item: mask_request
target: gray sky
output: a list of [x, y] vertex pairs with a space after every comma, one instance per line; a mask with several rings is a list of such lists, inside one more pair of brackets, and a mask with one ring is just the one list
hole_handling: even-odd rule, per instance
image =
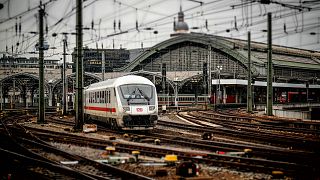
[[[193, 0], [87, 0], [84, 2], [83, 19], [83, 23], [85, 27], [91, 28], [91, 23], [94, 22], [94, 29], [84, 30], [84, 45], [95, 49], [97, 43], [100, 49], [102, 45], [106, 48], [113, 48], [113, 41], [116, 48], [122, 47], [129, 49], [141, 47], [141, 41], [145, 47], [149, 47], [169, 38], [173, 30], [173, 20], [178, 14], [180, 4], [185, 14], [185, 21], [189, 26], [191, 32], [199, 32], [235, 38], [246, 39], [247, 30], [252, 32], [252, 41], [266, 42], [267, 38], [267, 34], [261, 30], [267, 29], [267, 12], [273, 12], [273, 43], [285, 46], [314, 50], [319, 51], [320, 7], [320, 1], [278, 0], [269, 5], [263, 5], [257, 2], [252, 3], [248, 0], [203, 0], [203, 5]], [[39, 0], [0, 0], [0, 3], [4, 3], [4, 8], [0, 10], [0, 20], [1, 24], [0, 29], [0, 51], [2, 55], [6, 51], [6, 45], [11, 55], [11, 47], [14, 46], [14, 55], [19, 56], [39, 56], [36, 54], [30, 54], [34, 49], [35, 44], [38, 40], [38, 36], [29, 32], [38, 32], [38, 19], [37, 21]], [[62, 34], [56, 37], [52, 37], [52, 33], [75, 32], [75, 6], [76, 0], [43, 0], [43, 3], [47, 3], [46, 7], [48, 30], [48, 34], [45, 39], [49, 43], [50, 47], [56, 47], [56, 49], [50, 49], [45, 54], [47, 59], [51, 58], [60, 59], [62, 56]], [[69, 54], [75, 46], [75, 35], [68, 35]], [[121, 32], [122, 31], [128, 31], [128, 33], [110, 37], [106, 36]], [[16, 36], [15, 26], [17, 22], [18, 26], [18, 33]], [[208, 23], [208, 28], [204, 27], [206, 19]], [[136, 30], [136, 23], [138, 21], [139, 31]], [[19, 27], [21, 19], [21, 35], [19, 32]], [[118, 25], [121, 20], [121, 30], [120, 32]], [[116, 20], [116, 32], [113, 25]], [[312, 31], [316, 35], [309, 35]], [[286, 28], [286, 34], [284, 31], [284, 25]], [[196, 26], [199, 29], [191, 29]], [[146, 28], [152, 28], [152, 30], [146, 30]], [[231, 32], [226, 32], [227, 28]], [[280, 3], [285, 4], [283, 7]], [[156, 35], [154, 31], [158, 32]]]

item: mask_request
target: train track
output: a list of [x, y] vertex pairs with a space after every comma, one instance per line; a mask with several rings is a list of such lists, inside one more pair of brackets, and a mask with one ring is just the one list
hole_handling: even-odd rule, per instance
[[[278, 156], [282, 161], [270, 160], [251, 158], [223, 156], [213, 153], [183, 152], [175, 150], [163, 148], [164, 147], [149, 147], [145, 145], [127, 144], [122, 144], [114, 141], [100, 140], [85, 137], [81, 137], [68, 133], [55, 133], [55, 135], [42, 129], [35, 129], [28, 127], [28, 130], [45, 140], [53, 140], [58, 142], [88, 146], [96, 148], [104, 148], [108, 145], [113, 145], [117, 143], [117, 151], [130, 153], [134, 150], [139, 150], [143, 156], [144, 155], [158, 157], [163, 157], [164, 155], [173, 153], [178, 155], [180, 159], [189, 160], [202, 163], [215, 165], [216, 166], [230, 167], [234, 169], [258, 172], [270, 173], [275, 170], [280, 170], [293, 177], [299, 177], [305, 171], [309, 172], [309, 175], [315, 175], [316, 169], [308, 163], [304, 164], [300, 162], [310, 154], [297, 151], [288, 151], [290, 155], [285, 155], [280, 151], [275, 150], [269, 154], [273, 154], [273, 158], [277, 157], [275, 154], [279, 153]], [[217, 148], [214, 150], [223, 150], [223, 148], [219, 149], [220, 143], [214, 145], [206, 144], [206, 141], [197, 140], [191, 141], [191, 139], [179, 138], [174, 139], [168, 136], [151, 134], [155, 138], [161, 138], [162, 142], [174, 143], [188, 146], [191, 144], [201, 149], [209, 148]], [[224, 146], [225, 150], [236, 150], [236, 148], [242, 149], [244, 146], [237, 146], [234, 144], [226, 143]], [[70, 121], [68, 122], [61, 119], [55, 119], [66, 125], [67, 124], [72, 126], [74, 123]], [[251, 147], [255, 153], [262, 152], [264, 148]], [[293, 160], [294, 162], [281, 162], [290, 159], [295, 156], [300, 157]], [[159, 121], [159, 125], [168, 125], [168, 122]], [[195, 128], [199, 131], [199, 127], [185, 126], [186, 127]], [[305, 162], [309, 161], [310, 157], [308, 157]], [[105, 130], [110, 132], [114, 130]], [[190, 143], [186, 143], [185, 141], [190, 141]], [[175, 123], [170, 123], [171, 125]]]
[[1, 158], [0, 162], [3, 165], [1, 169], [2, 175], [8, 174], [6, 178], [23, 179], [80, 179], [91, 179], [91, 178], [82, 173], [78, 172], [57, 164], [36, 154], [21, 146], [16, 140], [10, 131], [7, 125], [8, 123], [11, 124], [15, 122], [25, 120], [25, 116], [16, 115], [12, 116], [9, 116], [6, 118], [2, 116], [1, 121], [0, 136], [1, 142], [0, 150]]
[[116, 147], [117, 151], [122, 152], [130, 153], [135, 150], [139, 150], [141, 154], [154, 157], [162, 157], [168, 154], [175, 154], [179, 156], [179, 159], [190, 160], [196, 162], [203, 163], [211, 165], [227, 167], [241, 170], [258, 172], [262, 172], [270, 174], [275, 170], [280, 170], [284, 172], [288, 175], [293, 175], [291, 176], [297, 177], [301, 175], [301, 173], [306, 171], [313, 175], [313, 168], [306, 165], [301, 165], [294, 163], [266, 160], [252, 158], [248, 158], [229, 156], [218, 155], [214, 153], [204, 153], [176, 150], [169, 148], [148, 146], [139, 144], [131, 143], [125, 143], [117, 141], [104, 140], [93, 138], [84, 137], [69, 133], [55, 132], [55, 134], [49, 133], [42, 129], [38, 129], [28, 128], [30, 130], [34, 131], [35, 134], [43, 139], [50, 140], [54, 140], [55, 142], [68, 143], [84, 146], [89, 146], [95, 148], [104, 148], [108, 145], [112, 145], [117, 144]]
[[[178, 115], [183, 118], [193, 123], [198, 124], [202, 126], [201, 128], [197, 127], [192, 129], [196, 129], [198, 128], [203, 131], [206, 132], [219, 135], [232, 137], [236, 138], [240, 138], [257, 142], [267, 143], [284, 147], [292, 149], [300, 150], [313, 151], [317, 151], [320, 147], [319, 140], [315, 139], [308, 139], [298, 136], [282, 135], [265, 132], [262, 132], [258, 130], [253, 130], [243, 129], [239, 128], [239, 125], [230, 124], [221, 122], [217, 122], [208, 118], [190, 114], [179, 113]], [[208, 127], [207, 122], [218, 124], [224, 126], [218, 128]], [[184, 126], [178, 125], [174, 126], [180, 126], [186, 129], [190, 129]]]
[[[2, 154], [6, 155], [7, 158], [13, 162], [12, 167], [8, 169], [12, 172], [12, 168], [18, 164], [14, 164], [15, 160], [19, 158], [19, 162], [23, 162], [21, 167], [25, 167], [28, 169], [23, 169], [20, 171], [25, 172], [30, 169], [39, 169], [39, 163], [42, 169], [37, 173], [52, 179], [127, 179], [125, 178], [134, 179], [151, 179], [137, 174], [136, 174], [105, 164], [100, 163], [83, 157], [69, 154], [50, 145], [36, 137], [31, 132], [20, 126], [15, 125], [11, 125], [1, 129], [1, 137], [7, 140], [3, 142], [9, 142], [9, 144], [5, 146], [5, 149], [0, 149]], [[72, 162], [71, 165], [62, 165], [61, 162]], [[2, 131], [10, 130], [7, 135]], [[47, 157], [55, 157], [51, 161]], [[6, 124], [2, 123], [2, 127]], [[48, 168], [46, 170], [42, 167]], [[41, 160], [41, 163], [37, 162]], [[36, 165], [36, 167], [32, 166]]]
[[[137, 133], [111, 130], [100, 125], [98, 128], [100, 132], [106, 132], [121, 135], [125, 133], [132, 137], [133, 141], [141, 142], [154, 143], [154, 139], [160, 139], [161, 143], [165, 143], [171, 145], [180, 145], [186, 147], [193, 148], [201, 150], [206, 150], [210, 151], [214, 153], [218, 151], [231, 152], [243, 152], [245, 148], [252, 150], [249, 156], [271, 160], [275, 160], [280, 161], [298, 163], [303, 164], [305, 163], [313, 165], [315, 161], [315, 159], [319, 159], [318, 154], [311, 152], [291, 150], [285, 148], [281, 148], [269, 146], [264, 146], [244, 144], [225, 142], [206, 140], [197, 139], [193, 138], [174, 135], [169, 135], [161, 133], [155, 133], [154, 131], [147, 133]], [[70, 126], [72, 126], [72, 122], [59, 119], [50, 118], [51, 123], [52, 122]]]
[[320, 133], [315, 130], [308, 130], [310, 129], [305, 130], [301, 129], [286, 127], [281, 127], [274, 125], [270, 125], [262, 124], [253, 120], [251, 122], [237, 121], [227, 119], [219, 118], [216, 117], [216, 114], [212, 114], [211, 112], [196, 111], [198, 112], [189, 112], [188, 114], [189, 116], [201, 118], [203, 120], [211, 123], [216, 124], [232, 129], [244, 129], [249, 131], [253, 131], [259, 133], [268, 133], [275, 134], [281, 136], [285, 138], [291, 138], [308, 140], [313, 141], [320, 138]]
[[320, 135], [319, 131], [320, 129], [320, 122], [307, 120], [295, 119], [291, 119], [278, 117], [262, 116], [251, 115], [247, 113], [241, 113], [232, 109], [233, 110], [228, 109], [230, 110], [221, 110], [217, 112], [211, 112], [209, 113], [214, 114], [219, 118], [224, 119], [228, 119], [230, 120], [251, 122], [253, 121], [258, 122], [265, 125], [270, 125], [284, 127], [288, 127], [294, 129], [290, 131], [295, 131], [294, 128], [298, 132], [315, 134]]

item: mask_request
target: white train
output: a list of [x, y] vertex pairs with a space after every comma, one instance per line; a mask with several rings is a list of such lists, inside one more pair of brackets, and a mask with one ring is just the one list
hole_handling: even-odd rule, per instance
[[146, 130], [153, 129], [157, 122], [158, 118], [158, 100], [155, 86], [151, 81], [144, 77], [133, 75], [118, 77], [120, 78], [111, 79], [101, 82], [92, 84], [85, 88], [84, 93], [85, 97], [84, 108], [85, 118], [88, 120], [96, 120], [104, 122], [113, 129], [134, 130]]

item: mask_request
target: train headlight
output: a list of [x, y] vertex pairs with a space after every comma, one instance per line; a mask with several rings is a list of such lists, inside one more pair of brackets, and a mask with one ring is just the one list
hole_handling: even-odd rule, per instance
[[126, 112], [130, 111], [130, 107], [123, 107], [124, 112]]
[[155, 106], [149, 106], [149, 111], [151, 111], [155, 110]]

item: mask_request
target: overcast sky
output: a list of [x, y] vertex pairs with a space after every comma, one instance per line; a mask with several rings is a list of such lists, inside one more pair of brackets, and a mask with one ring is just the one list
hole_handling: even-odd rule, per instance
[[[247, 30], [252, 32], [252, 41], [267, 42], [267, 33], [262, 31], [267, 29], [267, 12], [273, 12], [273, 43], [286, 46], [319, 51], [320, 7], [320, 2], [313, 0], [308, 1], [294, 0], [278, 0], [268, 5], [263, 5], [258, 2], [249, 3], [249, 0], [205, 0], [201, 1], [189, 0], [86, 0], [83, 4], [83, 25], [91, 30], [84, 30], [84, 45], [92, 48], [104, 46], [104, 48], [121, 47], [129, 49], [140, 48], [143, 41], [143, 47], [150, 47], [169, 38], [173, 30], [173, 23], [181, 5], [185, 15], [185, 20], [192, 32], [199, 32], [235, 38], [246, 39]], [[38, 10], [39, 0], [0, 0], [4, 4], [4, 8], [0, 10], [0, 54], [6, 53], [6, 45], [9, 50], [9, 54], [12, 55], [11, 47], [14, 46], [14, 56], [39, 56], [35, 54], [31, 54], [38, 39], [38, 35], [29, 32], [38, 32]], [[60, 59], [62, 55], [62, 32], [75, 32], [75, 8], [76, 0], [42, 0], [46, 5], [45, 10], [47, 15], [45, 21], [48, 27], [48, 33], [45, 38], [49, 45], [56, 48], [46, 51], [45, 55], [47, 59], [51, 58]], [[72, 52], [75, 45], [75, 35], [68, 35], [68, 53]], [[109, 37], [111, 34], [127, 31], [125, 34]], [[53, 37], [52, 33], [58, 33], [58, 37]], [[21, 21], [21, 33], [19, 33], [19, 25]], [[122, 24], [119, 30], [119, 20]], [[116, 22], [116, 28], [114, 31], [114, 22]], [[138, 31], [135, 27], [138, 22]], [[206, 21], [209, 23], [206, 28]], [[18, 28], [16, 33], [16, 23]]]

